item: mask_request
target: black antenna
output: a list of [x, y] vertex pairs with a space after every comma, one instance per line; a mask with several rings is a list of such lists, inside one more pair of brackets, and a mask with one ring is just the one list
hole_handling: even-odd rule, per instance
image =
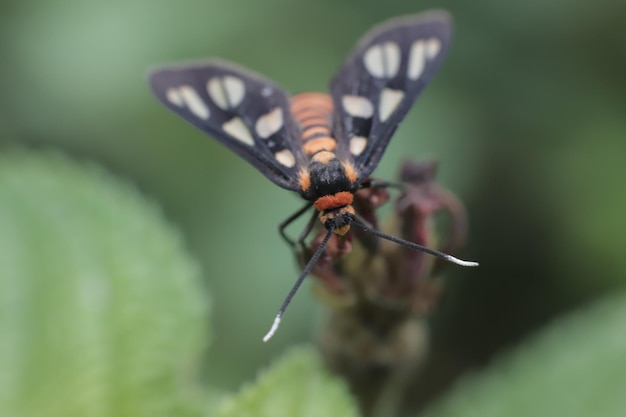
[[317, 262], [324, 250], [335, 229], [331, 227], [328, 231], [325, 237], [319, 246], [295, 283], [281, 306], [269, 331], [263, 338], [263, 342], [267, 342], [275, 333], [279, 326], [283, 315], [297, 291], [312, 268]]
[[452, 256], [412, 242], [390, 235], [384, 233], [369, 227], [355, 220], [352, 224], [359, 227], [364, 231], [379, 237], [399, 244], [418, 251], [424, 252], [447, 261], [461, 266], [472, 267], [478, 266], [479, 262], [465, 261]]

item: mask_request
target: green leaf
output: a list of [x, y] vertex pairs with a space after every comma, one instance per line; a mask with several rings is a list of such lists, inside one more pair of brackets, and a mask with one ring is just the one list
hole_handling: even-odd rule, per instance
[[206, 343], [208, 301], [200, 284], [198, 268], [184, 249], [180, 236], [164, 219], [159, 210], [135, 190], [94, 165], [75, 162], [59, 154], [47, 152], [36, 153], [23, 150], [4, 151], [0, 161], [0, 415], [16, 417], [101, 417], [197, 415], [196, 398], [190, 384], [197, 360]]
[[498, 361], [482, 374], [467, 378], [459, 384], [452, 394], [424, 414], [426, 416], [448, 417], [555, 416], [580, 417], [598, 416], [607, 417], [626, 416], [626, 332], [624, 327], [626, 322], [626, 295], [612, 297], [597, 305], [554, 324], [535, 339], [509, 356]]
[[332, 376], [326, 371], [318, 354], [308, 348], [298, 348], [285, 355], [280, 361], [261, 374], [255, 383], [245, 387], [238, 395], [225, 401], [216, 416], [221, 417], [249, 416], [260, 417], [326, 417], [330, 416], [339, 417], [357, 416], [358, 412], [346, 386], [337, 378]]

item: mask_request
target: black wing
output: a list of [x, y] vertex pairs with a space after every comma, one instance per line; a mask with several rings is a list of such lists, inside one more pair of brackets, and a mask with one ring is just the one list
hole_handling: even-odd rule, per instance
[[416, 15], [392, 19], [370, 30], [360, 41], [331, 83], [331, 92], [335, 107], [334, 131], [339, 143], [338, 155], [343, 158], [352, 158], [360, 180], [369, 175], [378, 164], [393, 133], [412, 105], [419, 94], [437, 71], [448, 49], [451, 36], [451, 19], [446, 12], [432, 11]]
[[299, 141], [299, 129], [291, 117], [288, 94], [273, 83], [260, 76], [226, 62], [213, 60], [203, 63], [161, 68], [152, 71], [149, 76], [149, 82], [155, 94], [164, 105], [190, 123], [213, 137], [253, 165], [272, 181], [281, 187], [295, 191], [299, 190], [298, 173], [300, 167], [305, 161]]

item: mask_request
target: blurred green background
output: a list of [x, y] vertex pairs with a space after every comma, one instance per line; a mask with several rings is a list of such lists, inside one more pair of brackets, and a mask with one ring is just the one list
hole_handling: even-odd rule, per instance
[[621, 291], [626, 283], [626, 186], [626, 33], [623, 26], [626, 3], [611, 0], [585, 1], [470, 2], [466, 1], [320, 1], [254, 0], [61, 2], [2, 0], [0, 5], [0, 142], [59, 149], [77, 158], [94, 161], [132, 183], [160, 205], [169, 220], [181, 229], [187, 246], [200, 263], [213, 299], [213, 342], [206, 356], [206, 380], [226, 389], [235, 387], [287, 346], [312, 339], [320, 309], [306, 289], [297, 295], [276, 337], [268, 345], [259, 342], [298, 272], [292, 254], [279, 238], [276, 225], [300, 206], [298, 197], [276, 187], [246, 163], [169, 112], [152, 97], [145, 78], [148, 69], [158, 64], [215, 56], [232, 60], [266, 75], [292, 92], [325, 89], [332, 75], [362, 33], [385, 18], [436, 8], [448, 9], [456, 19], [453, 47], [440, 73], [422, 95], [396, 135], [375, 175], [394, 179], [402, 156], [440, 160], [440, 181], [463, 198], [470, 216], [470, 235], [464, 258], [481, 261], [480, 269], [448, 268], [447, 298], [433, 318], [434, 350], [425, 372], [430, 376], [423, 395], [432, 395], [444, 389], [458, 374], [486, 363], [496, 353], [514, 345], [556, 317], [611, 292]]

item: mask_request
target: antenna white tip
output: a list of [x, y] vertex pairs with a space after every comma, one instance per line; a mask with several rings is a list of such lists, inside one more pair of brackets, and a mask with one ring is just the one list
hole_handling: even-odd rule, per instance
[[270, 329], [267, 334], [263, 337], [263, 342], [266, 342], [271, 339], [277, 330], [280, 324], [282, 318], [280, 314], [278, 314], [275, 319]]
[[457, 258], [450, 255], [444, 255], [445, 259], [453, 263], [460, 265], [460, 266], [471, 267], [479, 266], [479, 262], [469, 261], [465, 261]]

